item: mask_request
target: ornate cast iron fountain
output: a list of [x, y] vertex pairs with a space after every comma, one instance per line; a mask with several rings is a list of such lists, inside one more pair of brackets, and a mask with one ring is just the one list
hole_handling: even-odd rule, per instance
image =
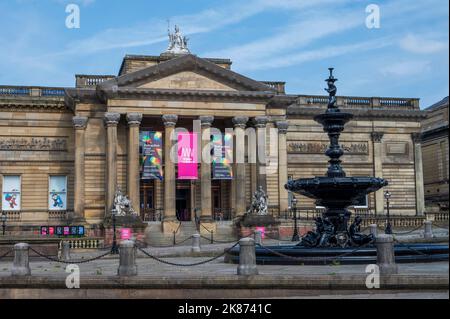
[[359, 234], [359, 226], [361, 219], [358, 215], [352, 225], [348, 228], [348, 223], [351, 214], [347, 207], [357, 204], [359, 200], [368, 194], [388, 185], [387, 181], [381, 178], [369, 177], [347, 177], [342, 167], [340, 158], [344, 153], [339, 143], [339, 138], [345, 124], [353, 118], [353, 114], [341, 112], [336, 103], [336, 93], [337, 89], [334, 83], [338, 80], [333, 75], [333, 68], [329, 68], [330, 73], [329, 78], [325, 80], [328, 86], [325, 90], [329, 93], [327, 112], [315, 116], [314, 120], [323, 126], [324, 131], [328, 133], [330, 144], [325, 153], [330, 159], [326, 176], [293, 180], [287, 182], [284, 188], [316, 200], [316, 205], [326, 207], [322, 217], [316, 219], [316, 230], [308, 232], [302, 239], [299, 245], [313, 247], [339, 246], [343, 247], [350, 246], [358, 246], [370, 242], [373, 238], [369, 235]]

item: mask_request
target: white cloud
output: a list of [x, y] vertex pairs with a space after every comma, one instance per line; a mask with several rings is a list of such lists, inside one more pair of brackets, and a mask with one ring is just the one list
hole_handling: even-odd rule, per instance
[[387, 76], [396, 76], [401, 77], [417, 75], [421, 74], [430, 70], [431, 68], [431, 62], [426, 60], [410, 60], [408, 61], [403, 61], [392, 64], [385, 67], [380, 70], [381, 74]]
[[405, 50], [409, 52], [421, 54], [430, 54], [439, 52], [448, 49], [447, 41], [441, 41], [430, 39], [428, 39], [423, 36], [419, 36], [411, 34], [409, 34], [400, 40], [400, 47]]
[[322, 47], [318, 49], [306, 51], [302, 51], [297, 53], [275, 57], [265, 60], [257, 60], [253, 63], [249, 62], [241, 66], [240, 69], [246, 69], [250, 70], [265, 69], [285, 67], [293, 65], [296, 65], [315, 60], [322, 60], [342, 55], [356, 52], [359, 53], [377, 49], [392, 45], [393, 41], [387, 37], [383, 39], [379, 39], [344, 45], [330, 46]]

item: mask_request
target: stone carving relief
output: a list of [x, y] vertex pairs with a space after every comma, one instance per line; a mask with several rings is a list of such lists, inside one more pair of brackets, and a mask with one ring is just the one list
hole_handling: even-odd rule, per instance
[[[322, 154], [326, 151], [328, 147], [328, 143], [316, 142], [296, 142], [292, 141], [287, 143], [288, 152], [292, 153], [315, 154]], [[342, 148], [345, 152], [345, 154], [358, 155], [367, 155], [369, 150], [367, 142], [354, 142], [352, 143], [348, 142], [344, 142], [340, 144]]]
[[0, 150], [17, 151], [67, 151], [67, 138], [40, 137], [4, 137], [0, 137]]

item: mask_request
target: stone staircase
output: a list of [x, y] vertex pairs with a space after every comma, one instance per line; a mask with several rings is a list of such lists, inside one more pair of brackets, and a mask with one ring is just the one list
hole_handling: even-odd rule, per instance
[[[148, 225], [145, 231], [145, 240], [148, 245], [161, 246], [173, 244], [173, 234], [162, 234], [161, 225], [159, 222], [148, 222]], [[195, 222], [191, 221], [183, 221], [175, 237], [177, 245], [191, 245], [191, 240], [183, 241], [193, 234], [198, 232]], [[213, 234], [213, 239], [220, 241], [230, 241], [237, 240], [234, 234], [231, 221], [220, 221], [216, 223], [217, 230]], [[206, 244], [210, 243], [211, 234], [202, 228], [201, 235], [206, 238], [201, 238], [201, 243]]]

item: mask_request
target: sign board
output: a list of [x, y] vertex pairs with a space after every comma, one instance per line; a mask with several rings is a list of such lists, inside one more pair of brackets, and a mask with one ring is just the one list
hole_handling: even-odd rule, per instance
[[197, 133], [187, 133], [179, 132], [177, 136], [177, 140], [178, 172], [178, 179], [198, 179], [197, 158], [198, 147], [197, 142]]

